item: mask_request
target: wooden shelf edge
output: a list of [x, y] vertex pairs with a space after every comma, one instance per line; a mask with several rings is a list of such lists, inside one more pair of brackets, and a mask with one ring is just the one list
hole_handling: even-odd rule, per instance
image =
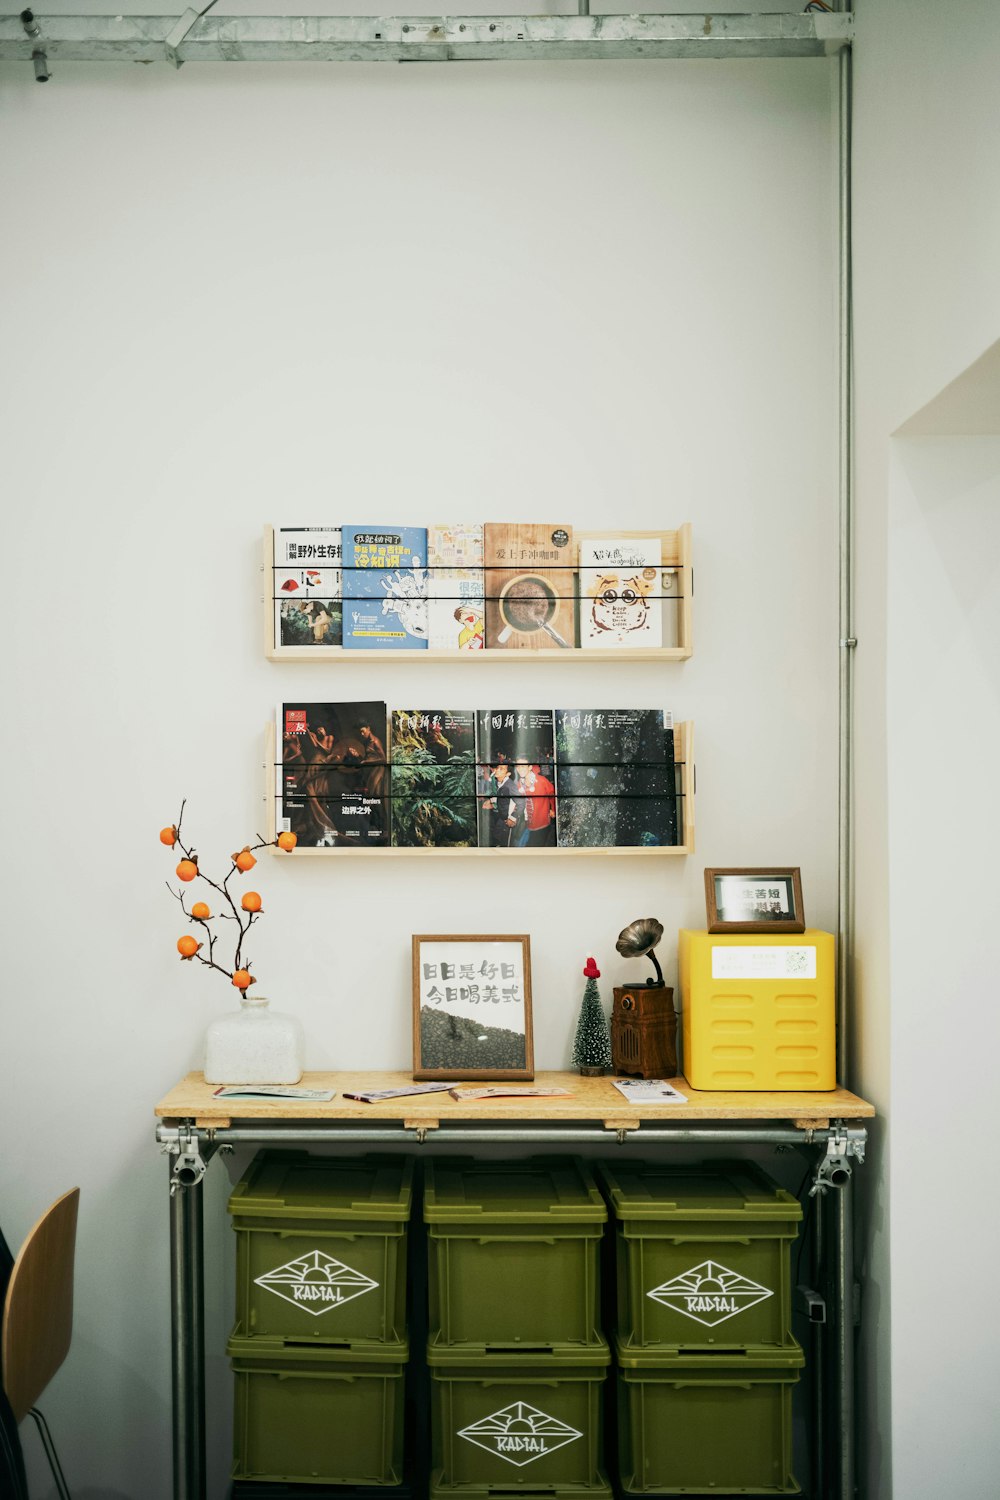
[[286, 646], [267, 649], [264, 656], [272, 662], [293, 661], [389, 661], [420, 660], [452, 663], [494, 661], [522, 662], [533, 659], [568, 661], [583, 659], [594, 662], [684, 661], [691, 657], [692, 649], [684, 647], [603, 649], [587, 647], [566, 649], [454, 651], [434, 649], [406, 649], [392, 650]]
[[422, 857], [483, 857], [492, 858], [613, 857], [674, 858], [689, 855], [694, 850], [683, 845], [650, 847], [638, 846], [577, 847], [564, 846], [532, 848], [434, 847], [381, 845], [366, 848], [336, 847], [298, 847], [291, 856], [272, 847], [268, 852], [298, 859], [305, 857]]

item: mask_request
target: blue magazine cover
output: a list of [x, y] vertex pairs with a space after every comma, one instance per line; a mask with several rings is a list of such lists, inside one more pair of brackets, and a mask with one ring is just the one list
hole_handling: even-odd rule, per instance
[[428, 642], [428, 620], [427, 529], [418, 527], [344, 526], [342, 530], [343, 604], [343, 646], [347, 649], [426, 649]]

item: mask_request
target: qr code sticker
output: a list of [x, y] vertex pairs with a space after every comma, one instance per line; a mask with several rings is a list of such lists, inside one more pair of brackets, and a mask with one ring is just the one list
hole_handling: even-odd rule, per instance
[[789, 975], [805, 974], [809, 968], [807, 952], [803, 949], [790, 949], [787, 956], [787, 971]]

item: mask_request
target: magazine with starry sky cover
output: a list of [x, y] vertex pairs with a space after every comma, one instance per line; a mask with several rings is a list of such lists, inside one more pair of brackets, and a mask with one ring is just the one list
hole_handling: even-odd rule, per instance
[[678, 844], [678, 820], [672, 728], [666, 725], [663, 710], [630, 709], [555, 710], [557, 821], [559, 846], [582, 847], [653, 847]]

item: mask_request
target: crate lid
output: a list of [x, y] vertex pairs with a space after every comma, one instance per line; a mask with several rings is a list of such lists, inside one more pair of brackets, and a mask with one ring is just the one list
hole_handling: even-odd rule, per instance
[[638, 1348], [626, 1345], [619, 1335], [615, 1340], [616, 1362], [623, 1371], [651, 1377], [662, 1375], [667, 1379], [686, 1370], [710, 1373], [714, 1370], [730, 1379], [735, 1371], [744, 1370], [748, 1378], [771, 1371], [801, 1369], [805, 1364], [805, 1355], [800, 1345], [792, 1338], [782, 1345], [749, 1344], [712, 1351], [681, 1346]]
[[331, 1220], [406, 1221], [410, 1218], [414, 1164], [411, 1158], [370, 1155], [353, 1159], [316, 1157], [304, 1151], [266, 1151], [259, 1153], [229, 1197], [229, 1212], [236, 1217], [316, 1221]]
[[442, 1345], [432, 1340], [427, 1344], [427, 1360], [429, 1368], [455, 1372], [460, 1370], [487, 1377], [496, 1370], [540, 1373], [551, 1372], [554, 1378], [568, 1378], [574, 1368], [585, 1370], [605, 1369], [611, 1362], [610, 1346], [603, 1340], [594, 1345], [554, 1344], [543, 1350], [529, 1348], [522, 1350], [517, 1348], [455, 1343]]
[[801, 1220], [803, 1208], [793, 1195], [777, 1185], [753, 1162], [726, 1164], [711, 1169], [658, 1163], [631, 1162], [599, 1165], [598, 1171], [616, 1216], [622, 1220], [707, 1220], [712, 1221]]
[[605, 1222], [608, 1212], [593, 1177], [580, 1160], [565, 1157], [515, 1161], [479, 1162], [472, 1159], [431, 1159], [426, 1168], [424, 1198], [424, 1218], [428, 1223], [529, 1224], [560, 1222]]
[[248, 1336], [238, 1320], [227, 1342], [226, 1351], [228, 1357], [244, 1366], [279, 1366], [293, 1362], [327, 1366], [357, 1365], [374, 1367], [406, 1364], [409, 1357], [409, 1345], [406, 1339], [396, 1342], [358, 1341], [341, 1345], [318, 1344], [292, 1341], [278, 1336]]

